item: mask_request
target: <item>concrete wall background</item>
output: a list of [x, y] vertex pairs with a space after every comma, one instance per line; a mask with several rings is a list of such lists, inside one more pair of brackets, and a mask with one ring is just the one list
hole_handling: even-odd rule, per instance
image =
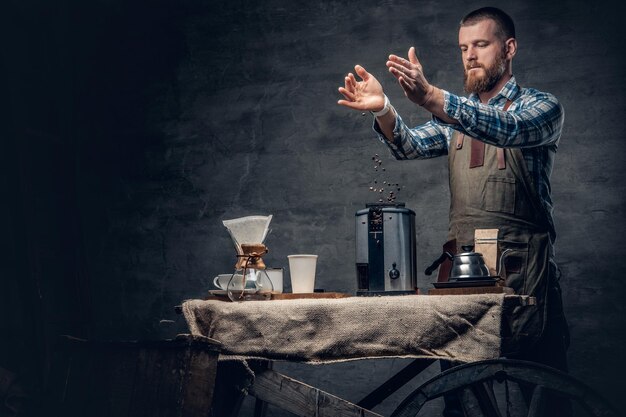
[[[371, 118], [335, 105], [343, 77], [358, 62], [378, 77], [397, 110], [412, 124], [422, 123], [429, 115], [409, 104], [384, 66], [388, 53], [404, 54], [413, 44], [432, 84], [462, 94], [462, 79], [456, 27], [463, 14], [485, 4], [479, 2], [413, 1], [197, 1], [149, 2], [96, 1], [85, 4], [12, 1], [3, 26], [7, 129], [3, 176], [11, 197], [3, 215], [4, 234], [13, 237], [4, 250], [6, 257], [3, 315], [21, 312], [0, 330], [19, 337], [34, 337], [47, 347], [55, 334], [69, 332], [93, 338], [129, 339], [169, 337], [186, 329], [172, 309], [184, 299], [204, 297], [214, 275], [230, 271], [235, 261], [232, 244], [220, 220], [255, 214], [274, 214], [267, 264], [287, 267], [286, 255], [297, 252], [319, 253], [318, 286], [330, 291], [355, 292], [354, 251], [354, 212], [377, 198], [367, 190], [374, 173], [370, 157], [380, 154], [389, 180], [404, 185], [397, 198], [417, 212], [418, 271], [422, 271], [439, 253], [447, 228], [448, 189], [445, 159], [395, 162], [371, 132]], [[617, 401], [626, 367], [619, 359], [625, 331], [622, 241], [624, 209], [624, 62], [621, 52], [623, 5], [581, 2], [506, 1], [497, 3], [516, 20], [519, 48], [513, 71], [521, 84], [556, 94], [566, 110], [566, 122], [552, 179], [558, 237], [557, 257], [563, 272], [564, 301], [572, 332], [571, 373]], [[325, 369], [279, 365], [288, 372], [354, 401], [375, 387], [374, 378], [385, 378], [404, 361], [346, 363]], [[20, 349], [2, 343], [4, 357], [20, 357]], [[427, 289], [432, 278], [419, 274], [419, 287]]]

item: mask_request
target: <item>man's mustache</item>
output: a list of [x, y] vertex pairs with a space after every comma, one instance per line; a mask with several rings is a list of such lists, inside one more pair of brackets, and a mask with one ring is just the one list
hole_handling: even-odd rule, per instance
[[477, 63], [469, 63], [471, 64], [466, 65], [466, 70], [469, 70], [475, 68], [483, 68], [485, 67], [481, 64]]

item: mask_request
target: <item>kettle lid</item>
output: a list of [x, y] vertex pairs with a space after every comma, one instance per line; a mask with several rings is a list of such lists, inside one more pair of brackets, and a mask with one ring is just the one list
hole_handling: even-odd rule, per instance
[[474, 247], [473, 245], [462, 245], [461, 248], [463, 252], [457, 254], [454, 256], [477, 256], [481, 257], [484, 256], [480, 253], [476, 252], [473, 251]]

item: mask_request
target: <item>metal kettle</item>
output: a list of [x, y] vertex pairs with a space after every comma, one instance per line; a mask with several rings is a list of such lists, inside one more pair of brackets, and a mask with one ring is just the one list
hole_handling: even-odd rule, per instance
[[463, 252], [455, 255], [449, 252], [445, 252], [425, 270], [425, 275], [431, 275], [434, 270], [443, 262], [447, 259], [452, 260], [452, 267], [450, 271], [449, 279], [454, 280], [475, 280], [492, 278], [481, 253], [473, 252], [473, 246], [462, 246]]

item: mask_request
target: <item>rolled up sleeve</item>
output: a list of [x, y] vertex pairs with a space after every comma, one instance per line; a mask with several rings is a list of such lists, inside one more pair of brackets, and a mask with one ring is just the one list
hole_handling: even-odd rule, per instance
[[388, 147], [395, 158], [400, 160], [409, 159], [426, 159], [441, 156], [447, 154], [449, 140], [451, 133], [449, 128], [440, 125], [432, 120], [414, 128], [410, 128], [405, 124], [400, 115], [396, 113], [396, 119], [392, 141], [388, 140], [382, 132], [375, 118], [373, 128], [378, 135], [379, 140], [384, 143]]
[[433, 123], [460, 131], [494, 146], [509, 148], [516, 148], [533, 147], [556, 143], [560, 137], [564, 118], [564, 111], [558, 100], [551, 94], [532, 90], [529, 94], [520, 99], [514, 110], [504, 111], [492, 105], [483, 104], [477, 101], [454, 95], [444, 90], [444, 111], [451, 118], [455, 120], [460, 124], [449, 124], [433, 115]]

